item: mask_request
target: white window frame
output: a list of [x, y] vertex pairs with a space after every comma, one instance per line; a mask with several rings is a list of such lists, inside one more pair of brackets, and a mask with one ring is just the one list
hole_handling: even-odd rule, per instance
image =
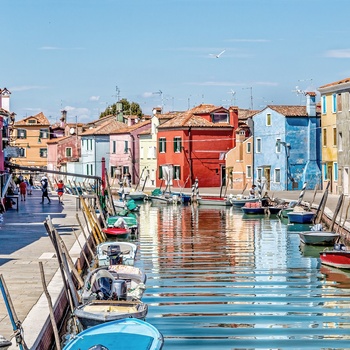
[[247, 165], [246, 168], [246, 178], [252, 178], [252, 167], [251, 165]]
[[256, 141], [256, 153], [261, 153], [262, 151], [262, 140], [261, 138], [257, 138]]
[[[279, 168], [275, 168], [274, 171], [274, 182], [277, 183], [281, 183], [281, 169]], [[277, 178], [277, 177], [279, 177], [279, 182]]]

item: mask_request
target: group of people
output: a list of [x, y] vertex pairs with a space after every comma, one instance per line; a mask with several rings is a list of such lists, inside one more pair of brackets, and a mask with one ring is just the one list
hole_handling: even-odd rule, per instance
[[[21, 173], [16, 179], [16, 185], [18, 186], [20, 195], [21, 201], [26, 201], [26, 195], [32, 195], [32, 192], [34, 184], [32, 176], [30, 176], [28, 180], [27, 177], [23, 177]], [[41, 204], [44, 204], [45, 197], [50, 205], [51, 201], [49, 196], [48, 187], [49, 187], [48, 178], [45, 176], [43, 176], [40, 181], [40, 186], [42, 193]], [[62, 180], [56, 181], [58, 198], [61, 204], [64, 192], [64, 184]]]

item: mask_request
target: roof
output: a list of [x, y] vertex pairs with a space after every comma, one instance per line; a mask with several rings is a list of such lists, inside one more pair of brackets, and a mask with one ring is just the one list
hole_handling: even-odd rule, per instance
[[[46, 144], [52, 144], [59, 143], [59, 142], [69, 138], [73, 137], [72, 135], [68, 135], [70, 136], [67, 136], [56, 138], [51, 139], [47, 141], [46, 140]], [[76, 139], [76, 136], [74, 136], [75, 137]]]
[[347, 78], [340, 80], [330, 83], [327, 84], [319, 87], [319, 89], [335, 86], [337, 86], [343, 84], [350, 83], [350, 77], [348, 78]]
[[92, 127], [81, 134], [81, 136], [94, 135], [108, 135], [113, 131], [114, 131], [119, 128], [125, 128], [125, 123], [120, 122], [115, 120], [110, 120], [103, 123], [103, 124], [93, 128]]
[[142, 127], [147, 125], [151, 125], [151, 121], [147, 120], [142, 122], [136, 123], [130, 126], [125, 126], [125, 123], [123, 128], [118, 127], [114, 130], [111, 131], [111, 134], [116, 134], [129, 133]]
[[[15, 122], [15, 126], [20, 125], [32, 126], [43, 125], [50, 125], [50, 123], [49, 121], [42, 112], [41, 112], [36, 115], [27, 117], [17, 122]], [[30, 119], [36, 119], [37, 123], [35, 124], [31, 124], [26, 122]]]
[[308, 115], [306, 108], [306, 106], [288, 105], [269, 105], [265, 108], [269, 108], [285, 116], [294, 117], [298, 117], [303, 116], [307, 117]]

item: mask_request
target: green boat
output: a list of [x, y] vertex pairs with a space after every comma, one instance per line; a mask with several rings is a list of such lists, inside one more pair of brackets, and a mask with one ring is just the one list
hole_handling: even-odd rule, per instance
[[133, 228], [138, 228], [138, 222], [136, 217], [130, 216], [122, 216], [116, 215], [118, 216], [109, 216], [106, 221], [108, 227], [113, 227], [117, 220], [121, 218], [123, 218], [123, 219], [128, 227], [132, 229]]

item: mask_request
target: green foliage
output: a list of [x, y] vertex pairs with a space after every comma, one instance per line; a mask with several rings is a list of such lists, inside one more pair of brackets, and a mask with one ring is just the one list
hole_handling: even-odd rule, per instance
[[[122, 111], [123, 115], [136, 115], [140, 117], [143, 115], [142, 110], [139, 104], [135, 102], [130, 103], [127, 99], [123, 98], [118, 102], [122, 104]], [[101, 118], [108, 115], [117, 115], [117, 102], [112, 105], [107, 107], [104, 112], [101, 113], [99, 118]]]

